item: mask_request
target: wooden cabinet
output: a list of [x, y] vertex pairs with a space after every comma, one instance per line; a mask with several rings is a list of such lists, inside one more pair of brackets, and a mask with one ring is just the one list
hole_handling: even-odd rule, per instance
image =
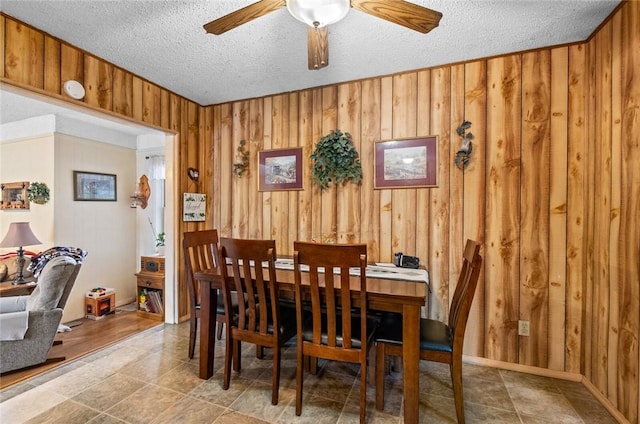
[[145, 317], [164, 321], [164, 284], [165, 276], [164, 257], [160, 256], [141, 256], [141, 271], [136, 274], [137, 280], [137, 293], [138, 299], [137, 314]]

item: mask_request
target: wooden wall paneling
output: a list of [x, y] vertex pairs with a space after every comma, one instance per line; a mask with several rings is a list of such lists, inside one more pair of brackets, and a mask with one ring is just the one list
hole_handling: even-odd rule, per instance
[[[262, 150], [263, 142], [263, 124], [264, 118], [263, 105], [264, 103], [262, 99], [253, 99], [249, 101], [249, 135], [247, 141], [246, 147], [249, 154], [249, 169], [243, 178], [248, 180], [248, 227], [248, 238], [255, 239], [262, 239], [263, 234], [262, 219], [263, 207], [262, 200], [262, 196], [259, 191], [258, 178], [259, 173], [258, 164], [258, 152]], [[284, 252], [276, 252], [279, 254], [284, 254]]]
[[[426, 189], [406, 188], [406, 189], [392, 189], [392, 217], [391, 226], [392, 232], [391, 255], [398, 252], [414, 256], [416, 255], [416, 239], [418, 231], [424, 234], [424, 227], [417, 227], [416, 216], [417, 216], [416, 203], [417, 191]], [[415, 137], [417, 126], [417, 73], [413, 72], [393, 76], [393, 139]], [[427, 221], [426, 226], [431, 225]]]
[[568, 47], [562, 47], [551, 50], [550, 146], [550, 171], [549, 180], [550, 184], [549, 211], [549, 268], [548, 279], [549, 283], [548, 346], [548, 368], [553, 370], [564, 371], [565, 367], [566, 325], [567, 283], [566, 285], [567, 239], [567, 172], [568, 150], [567, 140], [568, 116]]
[[617, 371], [619, 366], [617, 354], [619, 339], [619, 306], [621, 302], [619, 295], [619, 286], [617, 282], [621, 280], [618, 258], [620, 257], [619, 246], [617, 242], [620, 238], [621, 172], [623, 165], [621, 154], [621, 142], [622, 138], [621, 123], [621, 105], [619, 101], [622, 97], [621, 72], [621, 57], [622, 53], [621, 38], [621, 14], [615, 14], [610, 23], [611, 27], [611, 116], [611, 165], [610, 228], [608, 245], [609, 249], [609, 273], [611, 285], [609, 315], [610, 324], [608, 328], [607, 363], [607, 382], [608, 392], [607, 397], [613, 405], [618, 405], [618, 380]]
[[[334, 184], [330, 184], [328, 188], [324, 190], [320, 193], [321, 201], [320, 199], [321, 210], [320, 214], [321, 224], [321, 242], [332, 243], [336, 243], [337, 239], [337, 189]], [[321, 136], [325, 136], [335, 129], [339, 129], [343, 132], [350, 132], [351, 128], [337, 128], [337, 111], [338, 99], [337, 86], [322, 87], [322, 131]]]
[[[276, 240], [276, 252], [287, 252], [291, 249], [288, 242], [289, 234], [289, 191], [271, 191], [271, 226], [269, 230], [269, 238]], [[286, 94], [272, 96], [271, 124], [272, 122], [272, 142], [271, 149], [280, 149], [289, 147], [289, 128], [288, 124], [289, 104], [289, 96]]]
[[[206, 195], [205, 204], [206, 209], [205, 216], [205, 221], [200, 223], [199, 229], [211, 229], [215, 228], [212, 210], [212, 198], [214, 198], [214, 181], [213, 177], [214, 157], [213, 122], [212, 106], [207, 107], [198, 107], [198, 113], [200, 149], [200, 169], [199, 184], [201, 192]], [[186, 175], [186, 170], [183, 170], [184, 178], [189, 179]], [[162, 96], [163, 102], [163, 111], [165, 106], [164, 96]], [[167, 105], [171, 101], [167, 99]]]
[[[337, 188], [336, 206], [337, 210], [337, 243], [361, 243], [360, 229], [361, 225], [361, 212], [364, 206], [361, 202], [361, 186], [348, 182]], [[352, 137], [352, 142], [357, 152], [362, 166], [366, 166], [362, 161], [362, 141], [360, 136], [361, 130], [361, 82], [356, 82], [338, 85], [337, 128], [347, 128]]]
[[[161, 88], [160, 97], [160, 125], [162, 128], [169, 129], [171, 125], [170, 126], [171, 106], [171, 92], [165, 89]], [[202, 113], [207, 110], [206, 108], [200, 108]], [[208, 125], [212, 124], [207, 121], [205, 116], [205, 120], [201, 122], [208, 122]], [[209, 142], [206, 138], [202, 142]]]
[[592, 383], [601, 390], [603, 394], [608, 395], [607, 378], [607, 362], [609, 337], [609, 302], [611, 289], [609, 271], [609, 250], [611, 206], [610, 202], [611, 190], [611, 54], [610, 46], [611, 40], [611, 27], [608, 23], [599, 32], [594, 39], [596, 67], [596, 83], [594, 87], [596, 91], [596, 115], [594, 139], [595, 143], [594, 155], [595, 163], [594, 197], [593, 276], [593, 320], [592, 334], [593, 340], [597, 342], [591, 344], [593, 370]]
[[521, 243], [520, 248], [520, 275], [519, 318], [530, 322], [530, 337], [520, 337], [519, 352], [519, 363], [546, 368], [548, 360], [549, 268], [549, 249], [550, 145], [551, 95], [550, 50], [540, 50], [522, 54], [522, 115], [520, 222]]
[[43, 60], [44, 46], [44, 35], [38, 31], [11, 19], [6, 18], [5, 33], [6, 45], [4, 46], [6, 58], [5, 69], [5, 74], [7, 78], [18, 83], [35, 87], [40, 89], [44, 88], [44, 64]]
[[[183, 219], [183, 194], [187, 192], [192, 192], [197, 190], [190, 191], [190, 184], [191, 180], [187, 177], [186, 170], [190, 166], [190, 138], [188, 134], [189, 130], [189, 110], [188, 101], [183, 98], [178, 98], [177, 114], [175, 116], [175, 123], [178, 135], [175, 141], [178, 146], [177, 150], [178, 154], [176, 161], [179, 165], [177, 168], [178, 177], [177, 186], [179, 187], [178, 210], [179, 228], [178, 235], [185, 231], [192, 231], [197, 229], [197, 224], [193, 222], [185, 222]], [[176, 292], [178, 294], [176, 299], [179, 321], [185, 321], [190, 313], [189, 295], [186, 278], [184, 276], [178, 280]], [[141, 110], [143, 102], [142, 89], [139, 92], [139, 97], [134, 96], [134, 101], [137, 97]], [[178, 257], [184, 260], [183, 254], [179, 254]], [[138, 108], [136, 105], [134, 109]]]
[[380, 258], [380, 190], [374, 190], [374, 174], [375, 166], [374, 155], [375, 143], [380, 140], [380, 123], [381, 107], [380, 103], [381, 89], [380, 78], [362, 80], [361, 89], [361, 100], [360, 153], [363, 175], [361, 190], [361, 226], [360, 230], [361, 241], [367, 243], [367, 250], [369, 258]]
[[49, 93], [58, 94], [62, 94], [61, 85], [61, 42], [49, 36], [45, 35], [44, 40], [44, 90]]
[[[249, 101], [241, 101], [232, 103], [232, 118], [233, 118], [231, 139], [232, 147], [232, 154], [230, 159], [231, 165], [230, 169], [231, 173], [231, 191], [229, 195], [232, 208], [232, 237], [247, 239], [249, 230], [248, 225], [249, 215], [253, 210], [249, 209], [249, 175], [239, 177], [233, 173], [233, 163], [239, 160], [239, 155], [238, 150], [241, 139], [248, 143], [250, 132], [249, 107]], [[250, 147], [245, 143], [247, 149]]]
[[[466, 241], [464, 237], [463, 218], [464, 205], [463, 201], [464, 187], [464, 173], [453, 164], [449, 169], [449, 239], [448, 245], [449, 267], [449, 301], [455, 289], [461, 270], [464, 248]], [[449, 128], [449, 160], [452, 160], [453, 156], [460, 146], [460, 140], [455, 130], [464, 121], [464, 105], [465, 93], [464, 89], [465, 73], [465, 68], [463, 64], [450, 66], [450, 112], [451, 116]], [[467, 331], [475, 333], [484, 334], [485, 330], [480, 323], [468, 321], [467, 326]], [[486, 154], [486, 141], [484, 141], [485, 147], [476, 152], [476, 156]], [[474, 142], [474, 150], [478, 148]], [[479, 296], [484, 296], [477, 290]], [[446, 159], [441, 156], [441, 161]], [[485, 274], [487, 269], [485, 265]]]
[[85, 93], [84, 102], [92, 106], [101, 108], [108, 111], [113, 111], [113, 66], [109, 63], [101, 60], [93, 56], [86, 54], [84, 57], [84, 83]]
[[[392, 225], [392, 194], [393, 190], [389, 189], [379, 189], [380, 207], [379, 205], [380, 216], [379, 220], [380, 226], [380, 256], [379, 258], [381, 262], [393, 262]], [[380, 120], [380, 136], [381, 140], [390, 140], [393, 136], [393, 77], [383, 77], [381, 80], [381, 88], [380, 103], [381, 107]]]
[[[311, 123], [312, 131], [312, 138], [310, 141], [310, 150], [309, 155], [313, 152], [316, 144], [323, 135], [323, 125], [324, 121], [323, 108], [323, 88], [316, 88], [311, 90], [312, 94], [312, 119]], [[320, 188], [309, 179], [309, 190], [311, 191], [312, 207], [311, 223], [312, 227], [312, 239], [319, 242], [323, 241], [322, 230], [323, 232], [322, 209], [321, 203], [322, 201], [322, 196]], [[307, 168], [311, 169], [312, 165], [310, 158]]]
[[[268, 97], [264, 99], [264, 103], [263, 138], [263, 150], [269, 150], [273, 148], [273, 124], [272, 120], [273, 108], [273, 97]], [[262, 218], [263, 236], [264, 239], [272, 239], [273, 237], [271, 232], [272, 226], [272, 192], [268, 191], [262, 193], [263, 214]], [[257, 165], [258, 157], [256, 159], [256, 167]]]
[[[437, 249], [442, 247], [433, 244], [433, 233], [446, 234], [441, 232], [443, 228], [435, 228], [443, 223], [436, 218], [441, 211], [437, 203], [431, 203], [432, 193], [438, 190], [438, 187], [416, 190], [415, 209], [415, 246], [414, 255], [421, 259], [422, 264], [431, 269], [431, 261], [440, 259]], [[435, 78], [431, 70], [416, 71], [416, 136], [431, 135], [438, 135], [432, 131], [432, 119], [431, 112], [435, 109], [432, 89], [432, 78]], [[442, 162], [438, 160], [436, 173], [438, 183], [441, 182], [442, 171], [440, 167]], [[440, 269], [433, 268], [432, 273], [440, 278], [442, 274]], [[427, 312], [425, 307], [422, 312]], [[437, 146], [438, 152], [441, 146]], [[439, 87], [434, 89], [437, 91]]]
[[640, 208], [640, 134], [640, 122], [637, 117], [640, 106], [640, 21], [640, 2], [626, 2], [623, 9], [625, 10], [620, 27], [621, 33], [621, 72], [620, 76], [622, 91], [620, 100], [621, 110], [621, 155], [624, 161], [620, 178], [620, 237], [617, 242], [620, 255], [616, 260], [620, 269], [619, 292], [619, 334], [617, 350], [617, 362], [618, 408], [630, 422], [635, 424], [639, 423], [640, 383], [640, 350], [638, 341], [640, 340], [640, 286], [637, 279], [640, 274], [640, 224], [637, 219]]
[[[132, 79], [132, 95], [131, 99], [132, 103], [132, 117], [138, 121], [143, 122], [144, 111], [143, 80], [140, 78], [134, 75]], [[182, 100], [180, 100], [180, 111], [182, 108]]]
[[313, 90], [305, 90], [300, 92], [299, 105], [299, 124], [297, 130], [298, 145], [302, 148], [302, 172], [303, 190], [299, 192], [297, 197], [298, 205], [298, 231], [296, 235], [296, 240], [309, 241], [313, 239], [313, 223], [312, 218], [315, 208], [313, 202], [313, 190], [311, 186], [310, 174], [311, 164], [310, 156], [313, 150]]
[[[472, 123], [471, 131], [475, 136], [474, 151], [471, 162], [464, 171], [463, 214], [462, 218], [464, 239], [470, 238], [484, 244], [485, 240], [485, 212], [486, 182], [485, 172], [486, 160], [485, 156], [487, 133], [487, 66], [486, 61], [477, 61], [465, 64], [465, 95], [464, 118]], [[477, 322], [480, 328], [484, 328], [485, 313], [484, 279], [481, 274], [469, 317], [469, 321]], [[466, 333], [464, 350], [466, 353], [478, 356], [484, 354], [485, 336], [482, 332]]]
[[7, 24], [7, 21], [3, 15], [0, 15], [0, 58], [3, 60], [0, 60], [0, 76], [4, 78], [8, 76], [5, 73], [5, 64], [7, 61], [5, 45], [6, 47], [6, 33], [5, 28]]
[[587, 137], [587, 123], [586, 92], [588, 85], [586, 67], [587, 45], [577, 45], [568, 47], [569, 60], [567, 149], [568, 163], [567, 186], [567, 257], [566, 261], [567, 273], [567, 298], [565, 307], [566, 325], [565, 372], [581, 373], [583, 368], [583, 334], [584, 324], [583, 317], [585, 294], [585, 263], [586, 259], [585, 250], [586, 198], [584, 194], [587, 183], [587, 147], [585, 141]]
[[[127, 117], [133, 117], [133, 74], [115, 66], [113, 76], [113, 110], [114, 112]], [[172, 128], [171, 121], [171, 116], [169, 116], [169, 128], [175, 131], [177, 128]], [[173, 101], [176, 96], [173, 96], [171, 100]]]
[[433, 69], [429, 72], [423, 71], [418, 72], [418, 126], [417, 131], [419, 135], [433, 135], [438, 137], [437, 156], [437, 186], [424, 190], [418, 190], [417, 209], [417, 223], [418, 233], [416, 241], [416, 253], [434, 278], [430, 279], [433, 295], [430, 307], [430, 313], [436, 319], [447, 322], [449, 307], [449, 202], [449, 148], [451, 141], [449, 134], [450, 126], [450, 67]]
[[233, 192], [232, 174], [232, 164], [235, 151], [232, 143], [233, 137], [233, 104], [226, 103], [220, 106], [220, 122], [218, 123], [220, 134], [220, 145], [217, 146], [220, 152], [220, 162], [218, 164], [220, 169], [219, 176], [219, 191], [216, 195], [216, 199], [220, 204], [220, 224], [218, 231], [220, 237], [233, 237], [233, 213], [232, 209], [233, 197], [236, 193]]
[[61, 84], [64, 84], [66, 81], [73, 80], [77, 81], [84, 86], [84, 53], [80, 50], [67, 44], [63, 43], [61, 45], [61, 67], [60, 74]]
[[[482, 156], [481, 150], [486, 150], [486, 223], [483, 264], [487, 278], [486, 301], [486, 358], [517, 363], [518, 345], [517, 325], [518, 317], [519, 275], [519, 199], [520, 179], [521, 67], [521, 59], [518, 54], [487, 60], [487, 111], [486, 134], [471, 126], [477, 136], [474, 151], [478, 156]], [[468, 186], [465, 172], [465, 217], [474, 211], [467, 211], [467, 200], [473, 189]]]
[[156, 85], [145, 80], [142, 82], [142, 100], [143, 104], [142, 117], [143, 121], [157, 126], [161, 126], [160, 93], [160, 88]]
[[[299, 219], [298, 219], [300, 212], [298, 208], [298, 197], [302, 194], [300, 190], [288, 191], [288, 227], [287, 238], [285, 241], [286, 250], [281, 253], [293, 257], [293, 243], [297, 238], [296, 236], [299, 231], [298, 227]], [[288, 95], [289, 99], [288, 124], [288, 147], [301, 147], [301, 142], [298, 135], [300, 133], [298, 129], [300, 121], [299, 115], [300, 107], [300, 92], [293, 92]], [[303, 167], [306, 158], [303, 157]]]
[[[222, 195], [223, 191], [221, 180], [221, 167], [222, 157], [221, 150], [222, 106], [218, 105], [209, 107], [209, 113], [212, 124], [212, 160], [209, 165], [210, 173], [206, 178], [211, 178], [211, 190], [208, 194], [207, 199], [207, 210], [210, 210], [212, 222], [212, 228], [217, 229], [220, 234], [222, 228], [221, 219], [221, 214], [223, 199]], [[256, 170], [257, 160], [255, 155], [252, 162], [250, 157], [250, 169]]]

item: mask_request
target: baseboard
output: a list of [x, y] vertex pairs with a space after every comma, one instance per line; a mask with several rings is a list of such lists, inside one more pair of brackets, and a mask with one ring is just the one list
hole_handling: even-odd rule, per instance
[[553, 370], [537, 367], [494, 360], [485, 358], [463, 355], [463, 362], [470, 364], [490, 367], [525, 373], [529, 374], [571, 381], [582, 383], [592, 394], [608, 411], [620, 424], [631, 424], [616, 407], [585, 377], [581, 374], [565, 372], [566, 371]]

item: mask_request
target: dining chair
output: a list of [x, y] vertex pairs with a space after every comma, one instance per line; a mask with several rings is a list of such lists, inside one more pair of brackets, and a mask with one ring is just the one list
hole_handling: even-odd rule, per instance
[[[272, 387], [272, 404], [276, 405], [278, 401], [280, 375], [281, 349], [284, 343], [295, 336], [296, 330], [295, 312], [290, 308], [279, 308], [279, 289], [276, 277], [276, 249], [274, 240], [252, 240], [228, 238], [221, 238], [218, 249], [220, 261], [219, 267], [223, 282], [222, 287], [223, 299], [225, 307], [226, 335], [226, 342], [223, 378], [223, 389], [228, 390], [230, 381], [232, 358], [235, 371], [241, 371], [241, 342], [253, 343], [260, 351], [265, 347], [273, 349]], [[233, 313], [231, 299], [232, 291], [244, 296], [237, 295], [238, 307], [237, 313]]]
[[[452, 301], [448, 323], [437, 320], [421, 318], [420, 323], [420, 359], [449, 364], [452, 382], [457, 419], [460, 424], [465, 423], [464, 412], [462, 374], [462, 360], [464, 336], [467, 320], [478, 282], [483, 258], [479, 254], [480, 244], [472, 240], [467, 240], [464, 251], [462, 267]], [[402, 356], [402, 317], [392, 313], [383, 315], [379, 328], [376, 334], [376, 408], [381, 411], [384, 406], [384, 391], [385, 361], [387, 356]]]
[[[216, 229], [203, 230], [184, 232], [183, 237], [183, 250], [189, 294], [190, 316], [189, 358], [194, 358], [196, 336], [197, 332], [197, 323], [200, 316], [200, 303], [199, 282], [194, 278], [195, 273], [209, 269], [215, 269], [218, 264], [218, 234]], [[219, 292], [217, 298], [218, 299], [216, 311], [217, 331], [217, 339], [221, 339], [224, 321], [224, 305]]]
[[[366, 370], [368, 349], [372, 344], [377, 322], [369, 318], [367, 312], [366, 272], [367, 248], [365, 244], [322, 244], [295, 241], [294, 246], [294, 268], [297, 327], [303, 330], [297, 332], [296, 412], [297, 416], [301, 415], [302, 403], [303, 379], [305, 361], [323, 359], [360, 364], [360, 423], [365, 422], [366, 412]], [[350, 277], [350, 267], [359, 269], [359, 277]]]

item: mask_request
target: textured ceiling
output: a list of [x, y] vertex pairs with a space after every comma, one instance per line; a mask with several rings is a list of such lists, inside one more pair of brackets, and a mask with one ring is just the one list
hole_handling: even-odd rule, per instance
[[219, 36], [204, 33], [203, 24], [250, 4], [254, 0], [193, 0], [189, 1], [97, 0], [1, 0], [0, 7], [3, 12], [202, 105], [209, 105], [370, 77], [571, 42], [585, 40], [618, 4], [618, 0], [531, 1], [517, 0], [484, 1], [470, 0], [413, 0], [418, 4], [444, 13], [439, 27], [427, 34], [421, 34], [352, 9], [344, 20], [329, 27], [329, 66], [318, 71], [307, 70], [306, 27], [291, 16], [285, 8], [259, 18]]

